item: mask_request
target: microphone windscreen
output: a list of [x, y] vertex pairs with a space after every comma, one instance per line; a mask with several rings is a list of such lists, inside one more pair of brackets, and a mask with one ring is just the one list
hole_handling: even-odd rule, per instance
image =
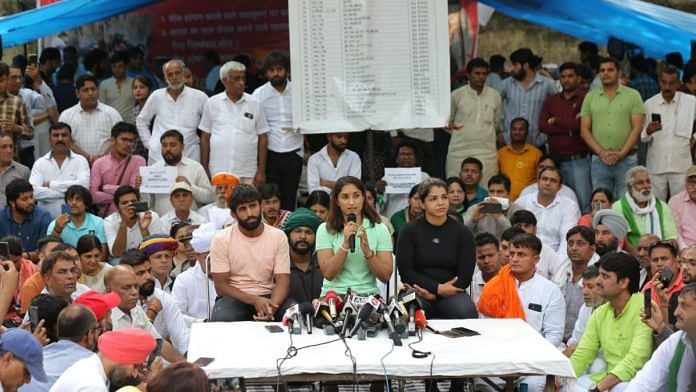
[[310, 302], [304, 302], [299, 305], [299, 310], [302, 315], [311, 314], [313, 314], [314, 313], [314, 309]]
[[360, 310], [358, 314], [358, 319], [367, 319], [370, 315], [370, 314], [374, 312], [375, 308], [368, 302], [363, 305]]
[[347, 220], [350, 222], [356, 222], [357, 220], [357, 218], [355, 214], [353, 213], [349, 213], [347, 216]]
[[328, 301], [333, 298], [336, 302], [337, 303], [341, 302], [341, 300], [335, 291], [332, 290], [327, 292], [325, 296], [325, 300]]
[[418, 329], [422, 330], [426, 328], [427, 324], [427, 320], [425, 316], [425, 312], [421, 309], [420, 309], [415, 312], [414, 317], [414, 321], [417, 328]]

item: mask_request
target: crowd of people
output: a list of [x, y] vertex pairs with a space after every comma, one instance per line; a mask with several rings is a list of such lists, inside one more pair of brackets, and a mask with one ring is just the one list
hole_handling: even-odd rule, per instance
[[[290, 306], [323, 297], [330, 293], [386, 294], [387, 282], [397, 282], [397, 289], [414, 290], [429, 319], [521, 318], [569, 358], [578, 380], [557, 387], [569, 391], [687, 391], [696, 386], [696, 173], [692, 153], [696, 108], [696, 62], [681, 63], [674, 55], [659, 63], [639, 56], [623, 59], [600, 57], [597, 45], [582, 43], [579, 62], [563, 63], [556, 71], [541, 68], [541, 59], [526, 48], [510, 54], [508, 75], [501, 55], [470, 60], [466, 67], [466, 84], [453, 90], [451, 117], [441, 129], [403, 129], [375, 134], [376, 145], [365, 145], [365, 134], [327, 130], [326, 135], [304, 135], [293, 127], [289, 55], [282, 51], [269, 52], [256, 76], [240, 58], [224, 63], [209, 53], [205, 87], [193, 85], [191, 71], [182, 60], [170, 59], [154, 74], [145, 68], [141, 49], [109, 54], [97, 49], [86, 54], [81, 65], [74, 47], [44, 49], [36, 65], [16, 57], [11, 66], [0, 62], [0, 191], [0, 251], [5, 250], [0, 271], [0, 311], [4, 325], [0, 341], [0, 391], [133, 390], [209, 390], [204, 371], [185, 361], [193, 322], [279, 321]], [[406, 193], [391, 193], [384, 167], [421, 168], [421, 181]], [[167, 193], [142, 193], [144, 167], [176, 170]], [[543, 391], [545, 376], [527, 376], [516, 381], [520, 390]], [[463, 389], [461, 382], [452, 382], [452, 392]], [[362, 164], [373, 155], [372, 168]]]

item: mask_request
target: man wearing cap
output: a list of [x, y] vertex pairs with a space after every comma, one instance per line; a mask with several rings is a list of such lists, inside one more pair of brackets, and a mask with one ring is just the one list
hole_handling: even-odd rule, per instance
[[109, 377], [118, 372], [127, 377], [137, 377], [138, 373], [137, 367], [145, 361], [156, 346], [156, 341], [151, 335], [141, 329], [124, 329], [108, 332], [99, 337], [98, 344], [99, 352], [77, 362], [65, 371], [49, 391], [58, 392], [74, 390], [109, 391]]
[[158, 333], [163, 337], [171, 341], [174, 346], [179, 352], [184, 353], [188, 351], [188, 345], [190, 337], [190, 327], [192, 320], [186, 319], [179, 310], [172, 296], [168, 293], [155, 287], [155, 280], [152, 274], [152, 269], [146, 254], [137, 250], [132, 250], [125, 253], [119, 264], [131, 266], [136, 274], [136, 282], [139, 288], [140, 305], [145, 311]]
[[107, 293], [113, 292], [119, 295], [121, 301], [119, 305], [112, 309], [111, 320], [113, 330], [136, 328], [143, 330], [162, 343], [160, 354], [164, 359], [172, 363], [186, 360], [179, 351], [168, 341], [163, 339], [153, 325], [150, 317], [154, 315], [154, 310], [149, 317], [139, 304], [140, 296], [135, 273], [132, 267], [125, 265], [118, 265], [105, 273], [105, 284]]
[[625, 177], [626, 191], [621, 198], [612, 205], [612, 209], [622, 214], [628, 223], [628, 228], [627, 238], [632, 246], [637, 246], [638, 240], [643, 234], [650, 233], [657, 235], [663, 240], [677, 240], [677, 230], [671, 210], [667, 203], [659, 199], [655, 196], [647, 169], [642, 166], [635, 166], [627, 171]]
[[202, 207], [197, 210], [199, 214], [205, 217], [210, 221], [213, 220], [213, 215], [223, 215], [226, 217], [225, 226], [236, 223], [232, 217], [229, 209], [227, 205], [227, 201], [234, 187], [240, 184], [240, 180], [235, 175], [228, 173], [218, 173], [212, 177], [211, 182], [215, 189], [215, 200], [211, 203]]
[[81, 303], [89, 303], [93, 308], [87, 307], [87, 305], [71, 305], [63, 309], [59, 315], [57, 323], [58, 329], [58, 341], [43, 347], [43, 362], [47, 380], [42, 382], [34, 378], [29, 384], [21, 388], [21, 392], [31, 392], [48, 391], [63, 373], [76, 362], [93, 355], [99, 335], [103, 330], [98, 321], [94, 308], [104, 319], [104, 313], [103, 309], [117, 306], [121, 299], [114, 293], [105, 296], [95, 291], [91, 291], [79, 297], [75, 302], [84, 297]]
[[133, 204], [140, 200], [138, 191], [134, 188], [128, 185], [118, 187], [114, 193], [114, 202], [118, 210], [104, 219], [104, 229], [107, 241], [108, 247], [112, 256], [119, 257], [127, 250], [137, 248], [144, 238], [152, 234], [164, 233], [170, 227], [165, 227], [157, 213], [149, 210], [145, 212], [137, 213]]
[[315, 245], [315, 236], [317, 228], [322, 222], [311, 210], [304, 208], [297, 208], [285, 221], [284, 231], [287, 235], [290, 249], [290, 290], [289, 297], [299, 303], [310, 302], [314, 299], [319, 298], [323, 282], [323, 278], [314, 249]]
[[164, 226], [169, 228], [179, 222], [185, 222], [196, 225], [200, 225], [205, 223], [209, 220], [207, 218], [192, 210], [194, 200], [191, 186], [186, 182], [177, 182], [171, 187], [170, 196], [171, 209], [161, 217]]
[[152, 273], [155, 279], [156, 287], [167, 292], [171, 292], [174, 281], [171, 274], [173, 267], [173, 256], [178, 247], [178, 241], [166, 235], [160, 234], [155, 234], [145, 238], [139, 248], [147, 257], [152, 269]]
[[29, 382], [34, 378], [40, 381], [46, 381], [47, 379], [43, 366], [43, 357], [41, 345], [37, 339], [28, 332], [22, 329], [17, 328], [13, 328], [8, 330], [0, 335], [0, 391], [10, 392], [14, 392], [23, 385]]
[[625, 218], [619, 213], [613, 210], [607, 209], [598, 211], [594, 214], [593, 221], [593, 227], [595, 231], [596, 253], [601, 256], [612, 251], [618, 250], [628, 230], [628, 224]]
[[203, 225], [194, 231], [190, 242], [197, 257], [197, 261], [194, 266], [179, 274], [173, 286], [171, 294], [175, 301], [180, 311], [191, 319], [204, 320], [209, 320], [211, 311], [217, 296], [214, 284], [208, 272], [208, 268], [210, 248], [213, 237], [221, 230], [221, 225], [216, 225], [213, 221]]
[[681, 249], [696, 243], [696, 220], [693, 218], [696, 217], [696, 165], [688, 168], [685, 178], [685, 190], [671, 197], [668, 204], [672, 211], [678, 234], [678, 244]]
[[288, 240], [283, 232], [262, 222], [261, 204], [261, 194], [254, 186], [242, 184], [233, 190], [230, 200], [230, 210], [238, 223], [223, 230], [213, 238], [210, 250], [211, 262], [211, 271], [216, 290], [220, 297], [213, 308], [212, 321], [244, 321], [257, 320], [262, 321], [281, 320], [284, 312], [292, 303], [287, 299], [290, 286], [290, 262]]

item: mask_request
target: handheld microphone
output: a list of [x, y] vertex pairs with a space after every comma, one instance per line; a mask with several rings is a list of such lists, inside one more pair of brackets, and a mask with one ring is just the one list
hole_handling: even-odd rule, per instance
[[349, 338], [353, 336], [362, 325], [366, 322], [370, 315], [374, 312], [379, 308], [380, 304], [379, 300], [373, 296], [370, 296], [365, 304], [361, 308], [357, 316], [356, 322], [352, 329], [348, 335]]
[[[349, 251], [352, 253], [356, 252], [355, 251], [355, 236], [354, 234], [349, 237]], [[354, 224], [357, 220], [356, 214], [352, 213], [348, 213], [347, 218], [348, 222], [354, 222]]]
[[340, 300], [336, 292], [332, 290], [331, 290], [326, 293], [326, 294], [325, 298], [328, 304], [329, 308], [330, 316], [332, 320], [336, 320], [337, 316], [337, 304]]
[[307, 330], [308, 334], [312, 334], [312, 317], [314, 309], [310, 303], [308, 302], [304, 302], [299, 305], [299, 310], [301, 314], [304, 318], [305, 326]]

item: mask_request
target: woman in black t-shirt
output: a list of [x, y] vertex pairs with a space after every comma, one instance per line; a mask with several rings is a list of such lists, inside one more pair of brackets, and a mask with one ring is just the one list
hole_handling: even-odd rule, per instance
[[457, 319], [478, 317], [477, 309], [466, 291], [471, 281], [475, 265], [475, 247], [473, 234], [467, 227], [448, 216], [449, 203], [446, 183], [439, 179], [428, 179], [423, 182], [419, 189], [419, 194], [424, 210], [423, 216], [408, 223], [401, 231], [398, 238], [396, 256], [397, 264], [401, 278], [406, 286], [415, 289], [428, 318], [433, 319]]

